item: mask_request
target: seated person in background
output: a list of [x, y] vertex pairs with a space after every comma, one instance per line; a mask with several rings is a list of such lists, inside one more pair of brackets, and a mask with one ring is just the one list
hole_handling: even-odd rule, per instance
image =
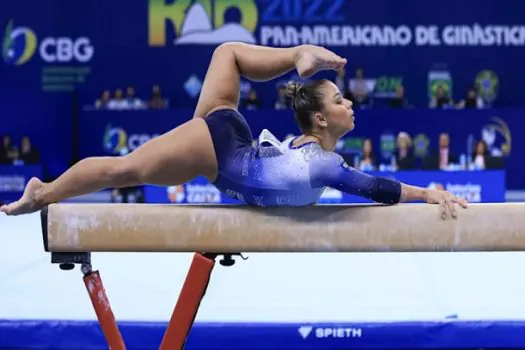
[[354, 99], [353, 98], [354, 107], [359, 107], [365, 105], [370, 105], [370, 99], [369, 95], [370, 93], [367, 81], [364, 77], [364, 72], [362, 68], [357, 68], [355, 78], [350, 80], [350, 91]]
[[458, 157], [450, 151], [450, 139], [448, 133], [441, 133], [439, 137], [439, 147], [437, 152], [433, 152], [426, 156], [423, 160], [423, 169], [428, 170], [446, 170], [450, 164], [458, 164]]
[[338, 88], [341, 93], [345, 94], [348, 89], [348, 85], [346, 77], [346, 71], [347, 70], [343, 69], [340, 71], [336, 72], [336, 77], [334, 81], [335, 84]]
[[337, 72], [337, 75], [334, 81], [334, 82], [339, 89], [343, 95], [344, 98], [349, 100], [353, 102], [355, 104], [356, 99], [349, 87], [350, 82], [347, 80], [346, 75], [346, 69], [345, 71], [344, 69], [339, 72]]
[[458, 103], [457, 108], [460, 109], [481, 109], [484, 107], [483, 100], [479, 97], [477, 92], [475, 88], [470, 88], [467, 93], [466, 97]]
[[148, 102], [148, 107], [151, 109], [166, 109], [168, 106], [168, 102], [167, 100], [163, 98], [160, 87], [158, 85], [154, 85], [152, 88], [152, 94], [150, 99]]
[[133, 187], [126, 187], [113, 189], [111, 193], [111, 203], [144, 203], [144, 198], [141, 186], [137, 186]]
[[395, 93], [395, 97], [391, 98], [389, 102], [389, 106], [390, 108], [399, 109], [406, 108], [407, 106], [405, 95], [405, 93], [404, 86], [400, 84], [396, 88]]
[[123, 92], [120, 88], [115, 91], [115, 94], [114, 98], [112, 98], [108, 104], [107, 109], [114, 110], [120, 110], [127, 109], [127, 102], [124, 98]]
[[472, 156], [472, 164], [471, 168], [475, 170], [483, 170], [489, 168], [490, 161], [491, 156], [488, 150], [487, 143], [483, 140], [479, 140], [476, 145], [474, 153]]
[[453, 102], [448, 93], [443, 86], [444, 85], [439, 85], [436, 90], [435, 94], [432, 98], [429, 105], [430, 108], [444, 109], [449, 108], [453, 106]]
[[37, 150], [32, 146], [30, 138], [28, 136], [24, 136], [21, 141], [21, 146], [19, 158], [25, 165], [35, 165], [40, 163], [40, 159], [38, 150]]
[[412, 170], [416, 168], [415, 159], [412, 148], [411, 139], [408, 133], [404, 132], [400, 132], [397, 137], [397, 148], [395, 156], [397, 170]]
[[337, 72], [336, 78], [335, 78], [334, 82], [339, 89], [343, 95], [344, 98], [352, 101], [356, 100], [352, 93], [349, 87], [349, 82], [347, 79], [346, 74], [346, 70], [344, 69], [342, 70]]
[[141, 109], [145, 108], [144, 102], [140, 99], [141, 98], [136, 97], [134, 88], [130, 86], [131, 87], [128, 87], [126, 91], [125, 104], [125, 108], [134, 110], [135, 109]]
[[246, 97], [241, 99], [241, 107], [248, 110], [256, 110], [261, 107], [260, 106], [260, 102], [258, 99], [256, 91], [253, 89], [251, 89]]
[[286, 84], [279, 84], [277, 87], [277, 91], [278, 95], [274, 105], [275, 110], [281, 110], [288, 109], [290, 106], [290, 102], [288, 98], [287, 97], [287, 89]]
[[362, 150], [362, 154], [361, 156], [358, 164], [358, 168], [363, 171], [371, 171], [375, 170], [377, 165], [375, 157], [373, 152], [373, 148], [371, 139], [365, 139], [364, 141]]
[[110, 101], [111, 95], [110, 97], [110, 92], [109, 90], [105, 90], [101, 95], [101, 97], [100, 98], [96, 100], [95, 105], [96, 109], [107, 109], [108, 105]]
[[19, 154], [18, 149], [15, 145], [12, 144], [12, 140], [10, 136], [8, 135], [4, 135], [3, 137], [1, 146], [0, 151], [0, 164], [7, 165], [13, 165], [18, 158]]

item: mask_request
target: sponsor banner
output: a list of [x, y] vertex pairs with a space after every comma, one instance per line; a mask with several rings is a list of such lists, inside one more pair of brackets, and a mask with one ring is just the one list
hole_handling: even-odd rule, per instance
[[[418, 350], [425, 349], [436, 349], [459, 350], [524, 348], [525, 338], [522, 333], [524, 322], [520, 320], [507, 321], [503, 320], [445, 320], [369, 322], [318, 322], [314, 323], [284, 322], [196, 322], [191, 331], [191, 341], [187, 343], [194, 349], [239, 350], [281, 349], [310, 350], [391, 349]], [[68, 321], [44, 320], [37, 322], [33, 320], [6, 320], [0, 323], [0, 344], [5, 348], [37, 348], [46, 346], [60, 338], [63, 350], [77, 348], [82, 344], [82, 348], [99, 349], [106, 349], [107, 345], [98, 322], [88, 321]], [[162, 338], [166, 328], [165, 322], [141, 322], [124, 322], [119, 325], [123, 338], [127, 339], [130, 348], [148, 350], [158, 350], [158, 339]], [[84, 334], [93, 334], [89, 338]], [[43, 336], [34, 337], [35, 333]]]
[[181, 185], [168, 187], [160, 186], [144, 186], [145, 203], [163, 203], [186, 204], [240, 204], [238, 200], [233, 199], [225, 194], [220, 192], [216, 187], [208, 182], [206, 178], [202, 177], [198, 177], [192, 181]]
[[[407, 184], [428, 188], [446, 190], [472, 203], [505, 202], [505, 171], [404, 171], [402, 172], [368, 172], [372, 175], [393, 178]], [[200, 177], [192, 181], [181, 185], [168, 187], [156, 186], [144, 186], [145, 200], [148, 203], [200, 204], [242, 204], [237, 200], [233, 199], [226, 194], [221, 192], [204, 178]], [[370, 203], [367, 199], [347, 194], [327, 187], [319, 201], [320, 204], [355, 203]]]

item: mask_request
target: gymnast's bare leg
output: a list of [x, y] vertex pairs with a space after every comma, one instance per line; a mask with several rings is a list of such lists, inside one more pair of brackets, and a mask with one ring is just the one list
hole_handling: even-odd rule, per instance
[[338, 70], [344, 67], [346, 60], [323, 48], [309, 45], [303, 45], [291, 48], [272, 48], [239, 43], [227, 43], [219, 46], [215, 51], [210, 63], [193, 119], [166, 133], [145, 143], [128, 155], [119, 157], [92, 157], [84, 159], [73, 166], [53, 182], [45, 183], [36, 178], [31, 179], [22, 196], [18, 201], [2, 206], [0, 210], [8, 215], [17, 215], [29, 213], [39, 210], [45, 205], [107, 188], [117, 188], [135, 186], [143, 184], [166, 185], [176, 185], [184, 183], [200, 175], [206, 176], [210, 181], [214, 181], [217, 175], [217, 163], [211, 136], [204, 118], [211, 112], [220, 108], [237, 108], [239, 97], [239, 81], [241, 75], [256, 81], [263, 81], [278, 77], [295, 68], [302, 77], [310, 76], [321, 70]]

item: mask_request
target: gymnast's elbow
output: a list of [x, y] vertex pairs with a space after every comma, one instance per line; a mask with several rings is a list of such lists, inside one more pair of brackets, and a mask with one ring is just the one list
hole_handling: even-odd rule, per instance
[[368, 183], [364, 186], [357, 189], [354, 194], [371, 200], [378, 203], [389, 205], [394, 205], [399, 203], [401, 198], [401, 183], [396, 180], [386, 178], [378, 177], [370, 177]]

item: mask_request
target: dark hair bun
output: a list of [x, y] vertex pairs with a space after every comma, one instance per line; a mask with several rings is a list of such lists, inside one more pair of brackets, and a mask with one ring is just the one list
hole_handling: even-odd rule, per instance
[[300, 89], [302, 86], [299, 82], [291, 81], [289, 83], [288, 81], [286, 88], [287, 88], [287, 92], [286, 95], [293, 100], [295, 99], [298, 94]]

